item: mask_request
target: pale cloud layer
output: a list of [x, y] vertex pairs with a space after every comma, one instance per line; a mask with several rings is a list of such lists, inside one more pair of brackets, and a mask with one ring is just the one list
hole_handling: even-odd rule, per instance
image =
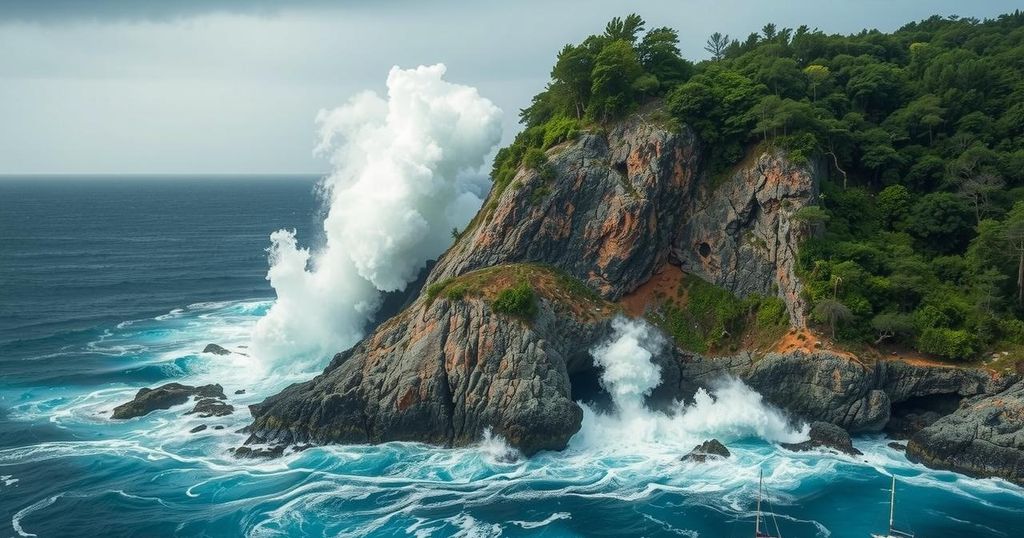
[[701, 48], [709, 32], [720, 31], [741, 38], [768, 22], [793, 27], [804, 24], [830, 32], [850, 33], [866, 27], [891, 31], [905, 23], [935, 14], [989, 17], [1018, 8], [1015, 2], [910, 1], [762, 2], [675, 0], [627, 2], [541, 2], [530, 0], [511, 2], [335, 2], [311, 0], [290, 3], [213, 1], [157, 2], [0, 0], [0, 173], [321, 173], [329, 165], [313, 156], [317, 110], [335, 107], [362, 89], [382, 90], [382, 81], [392, 66], [410, 67], [445, 62], [450, 81], [473, 86], [503, 110], [506, 142], [516, 131], [517, 113], [544, 84], [557, 49], [600, 30], [609, 18], [636, 10], [652, 25], [677, 27], [684, 55], [697, 60], [707, 55]]

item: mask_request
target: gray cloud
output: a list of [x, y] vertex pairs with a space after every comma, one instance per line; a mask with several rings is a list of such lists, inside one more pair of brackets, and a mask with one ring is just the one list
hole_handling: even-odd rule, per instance
[[545, 83], [557, 49], [599, 30], [613, 16], [636, 10], [652, 25], [677, 27], [685, 56], [704, 59], [703, 41], [715, 30], [741, 38], [769, 21], [788, 28], [804, 24], [829, 32], [850, 33], [869, 26], [891, 31], [907, 22], [935, 14], [989, 17], [1018, 8], [1017, 1], [995, 0], [965, 4], [960, 0], [908, 1], [880, 0], [793, 1], [768, 3], [734, 0], [552, 1], [333, 2], [310, 0], [286, 3], [214, 1], [0, 0], [0, 173], [253, 173], [326, 171], [327, 164], [313, 157], [314, 118], [318, 110], [337, 106], [362, 89], [382, 91], [389, 67], [446, 62], [449, 80], [476, 87], [505, 111], [505, 142], [515, 134], [517, 113]]

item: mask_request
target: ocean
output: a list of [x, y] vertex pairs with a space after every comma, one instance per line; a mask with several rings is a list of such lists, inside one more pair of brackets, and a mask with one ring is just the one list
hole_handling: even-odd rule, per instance
[[[861, 457], [786, 452], [734, 421], [737, 411], [722, 391], [715, 402], [687, 407], [682, 432], [637, 434], [634, 425], [590, 418], [566, 451], [514, 459], [500, 438], [485, 438], [476, 446], [450, 450], [413, 443], [321, 447], [273, 460], [236, 460], [228, 451], [247, 437], [237, 431], [250, 421], [246, 407], [293, 382], [311, 378], [329, 357], [285, 371], [262, 372], [241, 353], [226, 357], [200, 353], [208, 342], [244, 352], [253, 326], [273, 302], [273, 291], [265, 279], [270, 232], [294, 227], [303, 243], [316, 246], [321, 208], [313, 177], [162, 177], [0, 178], [0, 536], [629, 536], [750, 537], [753, 533], [759, 473], [764, 472], [766, 520], [785, 537], [864, 537], [887, 528], [890, 475], [898, 476], [897, 523], [922, 537], [1019, 536], [1024, 525], [1024, 490], [999, 480], [978, 480], [910, 463], [881, 436], [855, 438]], [[191, 384], [221, 382], [237, 412], [227, 417], [201, 419], [174, 408], [127, 421], [111, 421], [109, 412], [140, 389], [172, 381]], [[706, 465], [679, 461], [696, 441], [714, 436], [725, 441], [734, 456]], [[210, 427], [194, 435], [188, 431], [201, 423]]]

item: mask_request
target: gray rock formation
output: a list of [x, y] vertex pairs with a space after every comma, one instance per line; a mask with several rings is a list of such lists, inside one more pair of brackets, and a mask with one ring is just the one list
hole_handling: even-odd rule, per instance
[[251, 408], [254, 419], [247, 444], [358, 443], [396, 441], [422, 441], [449, 447], [478, 442], [488, 428], [528, 456], [541, 450], [560, 450], [580, 427], [583, 410], [571, 399], [570, 374], [590, 364], [589, 348], [610, 331], [608, 315], [600, 316], [563, 303], [555, 297], [565, 290], [542, 292], [537, 316], [530, 322], [493, 313], [484, 297], [468, 297], [454, 301], [440, 296], [431, 302], [425, 297], [353, 348], [336, 356], [323, 374], [306, 383], [297, 384]]
[[155, 389], [141, 388], [132, 400], [114, 408], [111, 418], [120, 420], [143, 416], [155, 410], [165, 409], [186, 403], [191, 396], [226, 399], [222, 387], [218, 384], [213, 384], [196, 387], [177, 383], [169, 383]]
[[721, 442], [716, 439], [712, 439], [704, 442], [697, 446], [686, 455], [682, 457], [682, 461], [691, 461], [699, 463], [704, 463], [711, 459], [723, 459], [731, 456], [730, 451]]
[[699, 386], [706, 386], [724, 375], [736, 376], [761, 394], [767, 402], [785, 410], [797, 419], [832, 423], [853, 433], [881, 431], [889, 422], [892, 411], [905, 404], [926, 406], [935, 398], [953, 397], [958, 401], [966, 397], [995, 393], [1006, 388], [1013, 378], [995, 378], [982, 370], [938, 367], [917, 366], [897, 361], [882, 361], [869, 365], [825, 351], [810, 353], [796, 352], [782, 354], [768, 354], [763, 357], [745, 353], [730, 357], [707, 359], [692, 355], [680, 363], [681, 394], [691, 394]]
[[1024, 380], [992, 396], [971, 399], [953, 413], [939, 419], [915, 434], [907, 444], [907, 457], [913, 461], [924, 463], [930, 467], [951, 470], [972, 476], [985, 477], [1000, 477], [1024, 487]]
[[203, 398], [198, 400], [193, 409], [185, 414], [190, 415], [195, 414], [202, 418], [225, 416], [232, 414], [235, 411], [233, 406], [222, 401], [212, 398]]
[[679, 227], [686, 200], [699, 175], [699, 154], [694, 136], [686, 128], [677, 134], [638, 115], [610, 129], [609, 133], [583, 133], [578, 140], [548, 151], [549, 161], [555, 172], [551, 179], [524, 167], [500, 196], [491, 195], [472, 228], [438, 261], [427, 282], [437, 282], [480, 268], [515, 262], [540, 262], [554, 265], [583, 281], [606, 298], [615, 299], [641, 285], [668, 258], [668, 248]]
[[806, 451], [818, 448], [829, 448], [848, 455], [862, 455], [862, 452], [854, 447], [849, 433], [834, 424], [819, 421], [811, 423], [809, 433], [809, 440], [798, 443], [781, 443], [783, 448], [793, 451]]
[[224, 348], [218, 344], [210, 343], [203, 349], [203, 353], [207, 354], [224, 355], [228, 355], [232, 353], [231, 351]]
[[792, 325], [800, 327], [805, 325], [804, 314], [806, 307], [801, 285], [796, 273], [798, 244], [808, 235], [808, 227], [793, 217], [802, 208], [813, 203], [817, 194], [817, 170], [811, 165], [795, 165], [778, 153], [759, 155], [753, 165], [740, 165], [724, 183], [712, 189], [710, 181], [700, 181], [698, 194], [690, 197], [689, 206], [684, 213], [683, 225], [672, 246], [672, 253], [683, 269], [728, 290], [741, 297], [754, 294], [779, 296], [785, 301]]

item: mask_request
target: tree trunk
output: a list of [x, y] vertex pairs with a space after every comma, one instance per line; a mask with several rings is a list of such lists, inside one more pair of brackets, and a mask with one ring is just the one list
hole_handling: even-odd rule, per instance
[[1024, 305], [1024, 245], [1018, 245], [1019, 258], [1018, 273], [1018, 303]]

